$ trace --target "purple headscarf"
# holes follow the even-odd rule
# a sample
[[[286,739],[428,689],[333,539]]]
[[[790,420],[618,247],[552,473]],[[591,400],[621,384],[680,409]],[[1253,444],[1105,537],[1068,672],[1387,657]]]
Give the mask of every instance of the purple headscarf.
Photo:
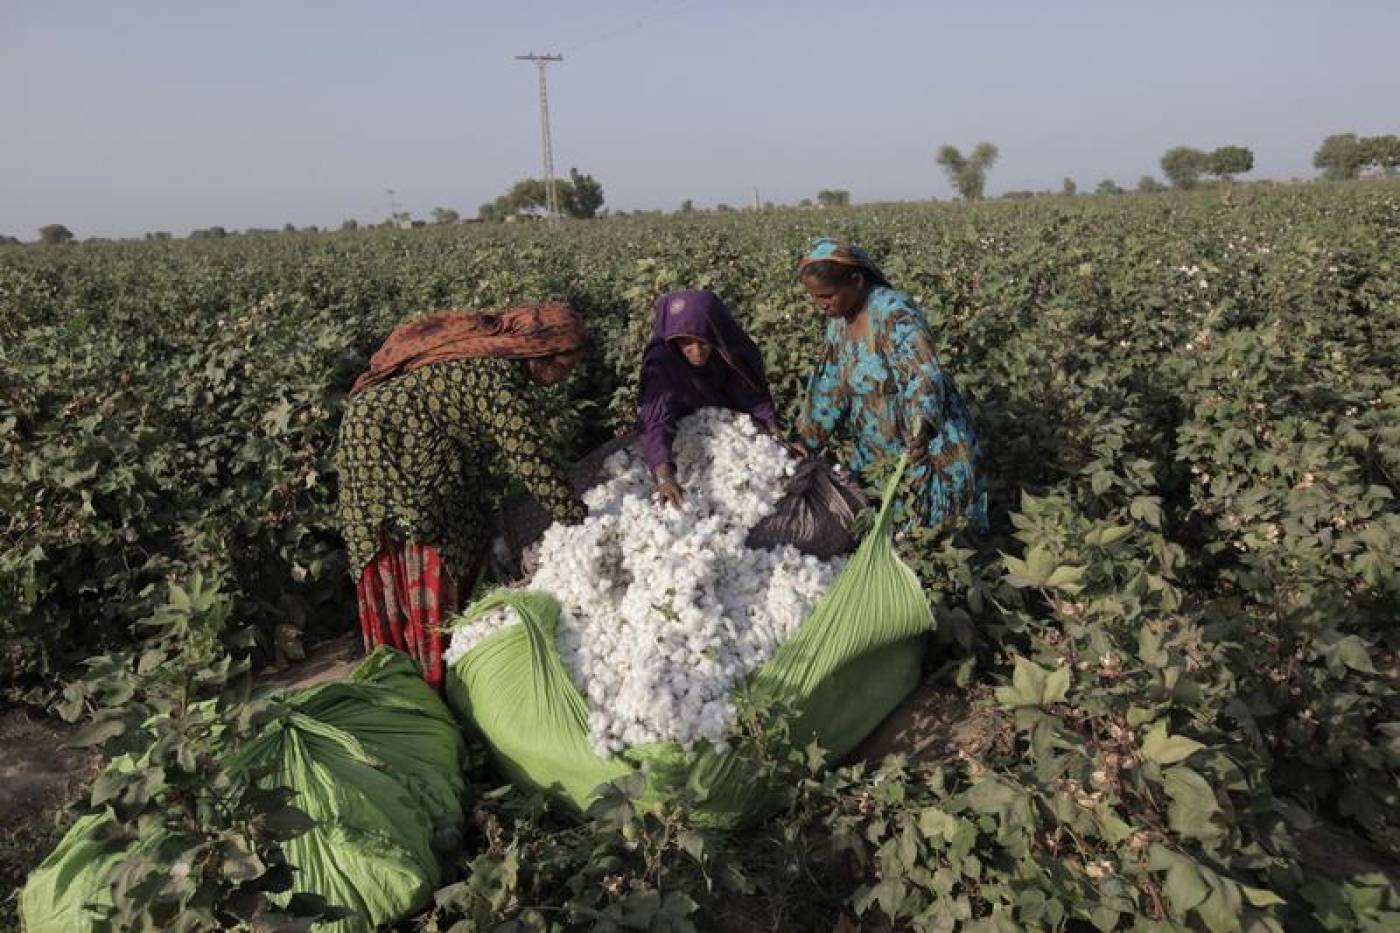
[[[776,430],[776,411],[764,372],[761,354],[718,297],[706,290],[669,291],[653,304],[653,332],[643,356],[639,410],[636,427],[641,451],[650,469],[673,462],[672,447],[679,419],[703,407],[721,407],[749,414],[767,429]],[[693,368],[671,341],[681,337],[693,337],[714,348],[706,365]]]

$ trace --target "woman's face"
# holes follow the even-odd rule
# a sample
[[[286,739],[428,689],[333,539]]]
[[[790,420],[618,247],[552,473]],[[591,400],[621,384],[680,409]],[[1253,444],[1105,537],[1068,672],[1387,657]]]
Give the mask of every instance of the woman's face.
[[[709,343],[694,337],[682,336],[674,339],[673,344],[691,366],[698,368],[703,367],[710,357],[713,348]]]
[[[857,275],[849,278],[838,284],[831,284],[823,281],[815,276],[801,276],[801,283],[825,317],[849,319],[858,313],[864,307],[867,291],[863,277]]]
[[[576,349],[567,352],[544,357],[529,358],[525,363],[530,376],[536,383],[545,386],[554,385],[566,377],[578,363],[582,356],[582,349]]]

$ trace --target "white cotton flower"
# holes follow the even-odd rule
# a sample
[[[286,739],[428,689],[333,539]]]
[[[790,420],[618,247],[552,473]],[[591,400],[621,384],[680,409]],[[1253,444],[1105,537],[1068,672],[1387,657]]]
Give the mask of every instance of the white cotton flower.
[[[704,740],[721,748],[738,714],[730,693],[794,633],[839,572],[844,560],[821,561],[787,546],[766,552],[745,547],[747,532],[773,510],[796,466],[780,443],[760,432],[750,417],[707,408],[681,421],[674,447],[678,480],[687,493],[680,508],[660,507],[651,498],[652,484],[643,460],[623,449],[605,462],[604,481],[583,496],[590,514],[579,526],[551,525],[540,542],[540,566],[529,587],[554,595],[563,609],[555,639],[565,666],[590,705],[589,737],[597,753],[606,757],[636,743],[675,742],[687,747]],[[513,610],[503,608],[455,631],[445,657],[452,664],[490,634],[519,620]]]

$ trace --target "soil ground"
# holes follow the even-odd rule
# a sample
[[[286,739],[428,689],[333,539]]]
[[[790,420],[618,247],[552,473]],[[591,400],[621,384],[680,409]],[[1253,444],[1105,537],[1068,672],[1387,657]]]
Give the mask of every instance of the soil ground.
[[[17,894],[28,872],[44,858],[75,817],[68,809],[82,797],[102,766],[100,754],[89,749],[67,749],[62,744],[75,729],[57,720],[42,717],[24,709],[9,709],[0,714],[0,847],[0,930],[18,929]]]
[[[891,754],[903,755],[912,763],[933,764],[959,758],[979,758],[1002,736],[996,717],[973,702],[975,696],[968,691],[942,685],[925,683],[916,689],[853,753],[853,758],[862,758],[874,763]]]

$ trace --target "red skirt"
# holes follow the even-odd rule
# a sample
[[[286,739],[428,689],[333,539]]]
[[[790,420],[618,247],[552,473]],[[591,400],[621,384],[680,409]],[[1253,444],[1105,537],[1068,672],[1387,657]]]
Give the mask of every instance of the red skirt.
[[[443,682],[443,624],[460,610],[460,593],[457,583],[445,568],[437,551],[429,545],[407,541],[383,543],[373,560],[363,568],[357,586],[358,613],[366,652],[385,644],[404,651],[416,660],[426,681],[437,689]]]

